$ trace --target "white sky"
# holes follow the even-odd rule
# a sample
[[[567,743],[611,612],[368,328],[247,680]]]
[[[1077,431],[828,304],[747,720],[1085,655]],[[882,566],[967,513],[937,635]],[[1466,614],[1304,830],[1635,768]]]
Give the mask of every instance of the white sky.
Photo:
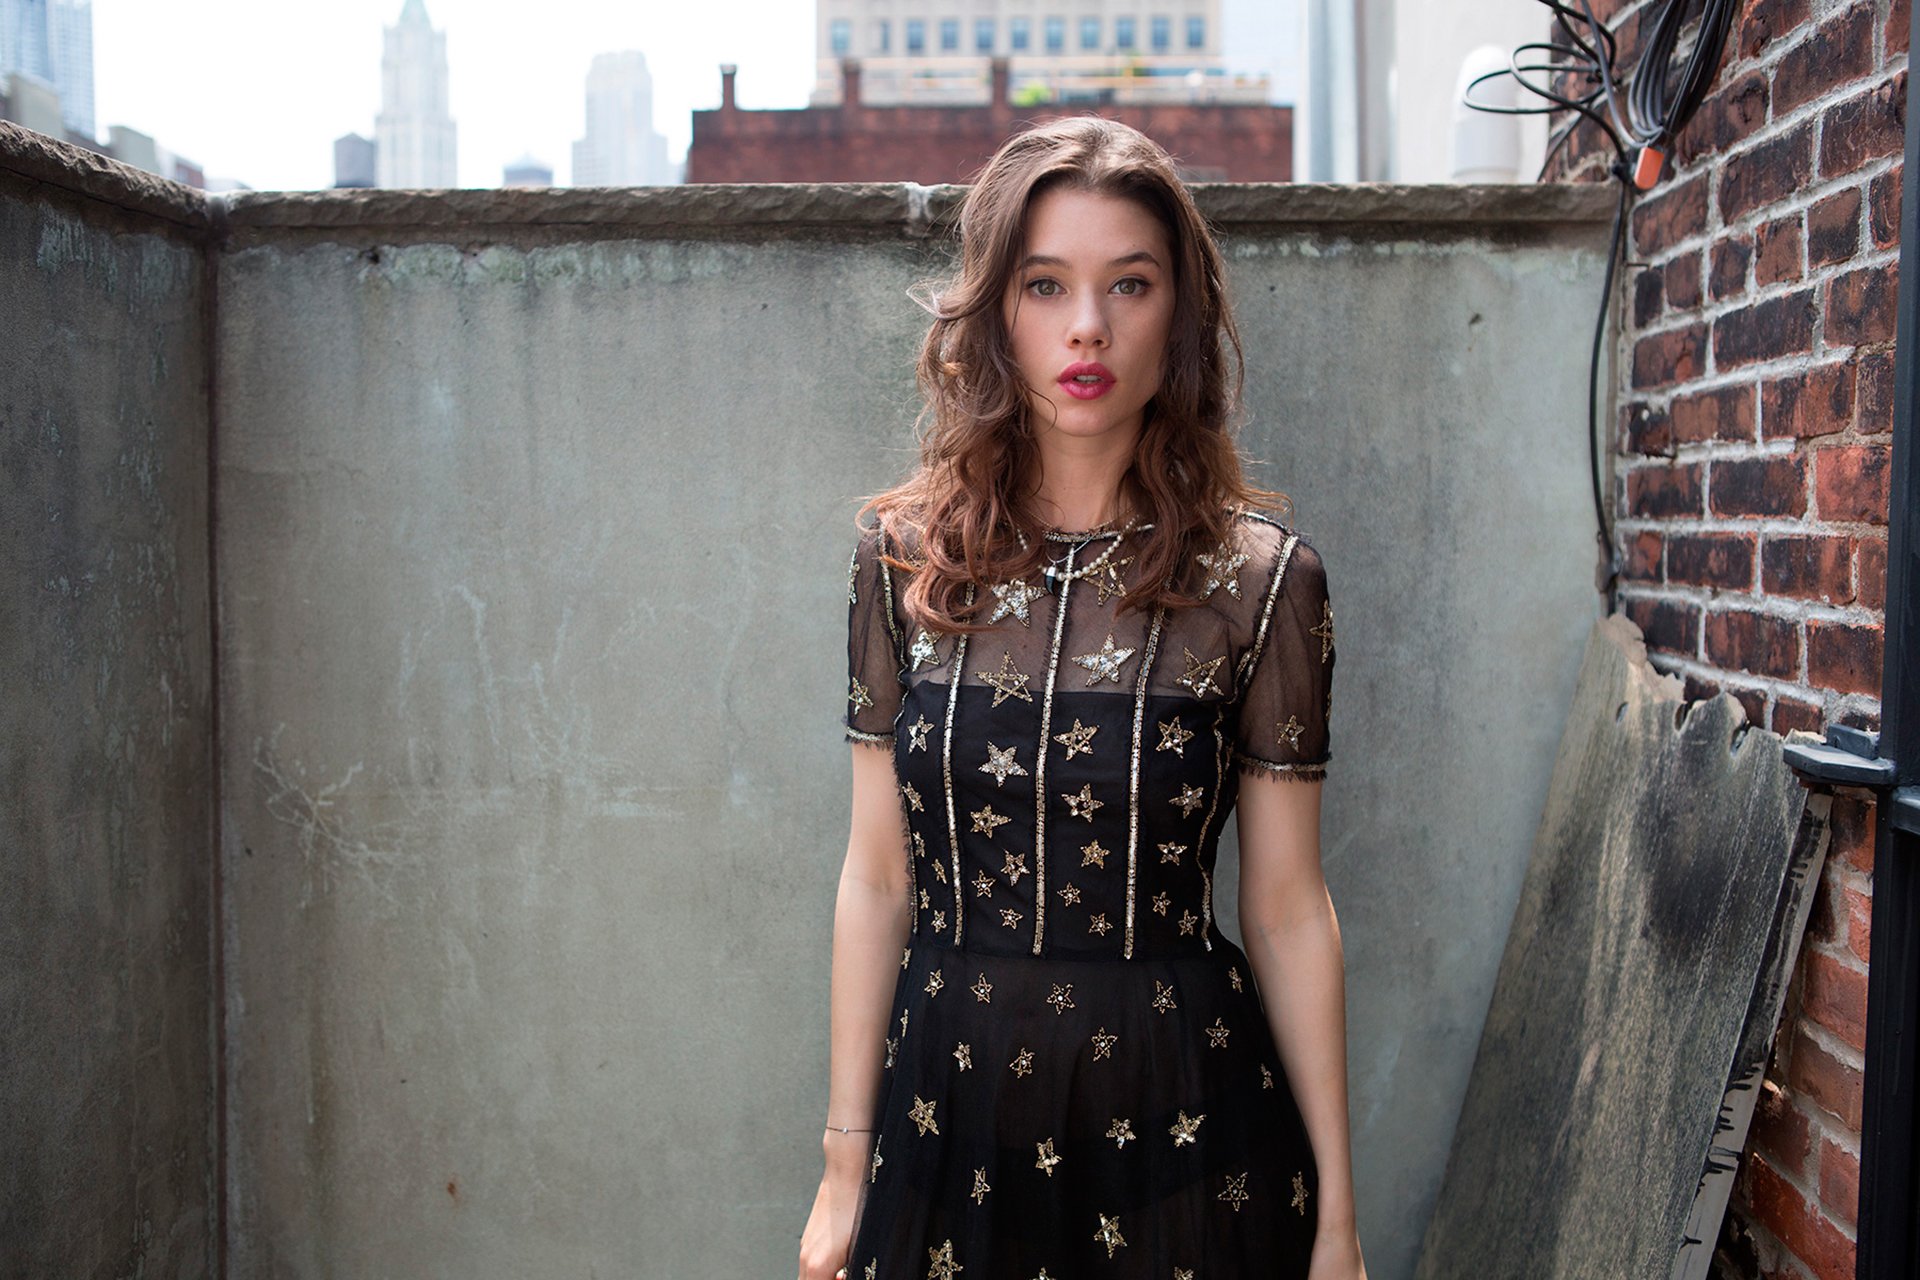
[[[306,189],[332,185],[332,140],[351,131],[372,137],[379,105],[383,26],[396,22],[403,0],[329,0],[324,4],[264,4],[257,0],[193,0],[163,5],[150,0],[93,0],[96,115],[103,141],[109,125],[131,125],[216,178],[233,178],[257,189]],[[495,186],[505,164],[529,152],[553,167],[557,183],[570,180],[570,144],[584,133],[584,81],[594,54],[631,48],[644,52],[654,81],[655,121],[675,162],[685,155],[694,109],[718,106],[721,62],[738,63],[737,98],[743,108],[805,107],[814,77],[814,6],[806,0],[712,0],[691,4],[548,0],[536,5],[495,0],[426,0],[430,20],[447,35],[451,113],[458,127],[460,184]],[[1224,0],[1223,36],[1231,70],[1272,70],[1282,101],[1292,98],[1297,0]]]

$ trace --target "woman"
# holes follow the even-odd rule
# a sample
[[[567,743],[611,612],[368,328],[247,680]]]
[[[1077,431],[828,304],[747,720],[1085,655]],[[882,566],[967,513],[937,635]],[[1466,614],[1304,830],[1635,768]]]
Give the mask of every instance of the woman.
[[[1218,248],[1162,149],[1127,125],[1088,116],[1042,124],[1005,143],[971,187],[961,212],[961,265],[950,286],[927,302],[934,316],[918,365],[927,404],[919,468],[873,501],[849,565],[849,736],[853,741],[853,818],[835,918],[826,1170],[801,1244],[801,1280],[1021,1280],[1111,1276],[1349,1280],[1365,1276],[1354,1217],[1346,1108],[1343,981],[1338,926],[1319,867],[1319,816],[1333,660],[1332,618],[1321,558],[1244,479],[1229,425],[1238,403],[1239,353]],[[1241,949],[1215,929],[1211,878],[1220,827],[1238,805]]]

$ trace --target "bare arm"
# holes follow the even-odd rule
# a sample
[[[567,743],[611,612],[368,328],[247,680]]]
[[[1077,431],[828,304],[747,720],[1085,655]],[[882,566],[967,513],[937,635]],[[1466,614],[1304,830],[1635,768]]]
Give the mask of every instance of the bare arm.
[[[1319,835],[1322,784],[1319,780],[1277,779],[1244,772],[1238,809],[1241,868],[1239,919],[1248,957],[1256,976],[1285,1073],[1309,1133],[1318,1173],[1319,1234],[1356,1235],[1348,1111],[1343,956],[1337,918],[1322,874]]]

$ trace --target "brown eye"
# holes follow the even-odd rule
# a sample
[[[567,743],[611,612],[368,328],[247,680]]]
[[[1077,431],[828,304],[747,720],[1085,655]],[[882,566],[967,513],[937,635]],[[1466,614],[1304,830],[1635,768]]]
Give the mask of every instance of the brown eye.
[[[1057,283],[1049,278],[1041,278],[1029,283],[1028,288],[1037,291],[1041,290],[1041,286],[1050,286],[1057,291],[1059,287]],[[1046,297],[1056,296],[1051,292],[1037,292],[1037,296]]]
[[[1131,285],[1136,286],[1129,290],[1123,290],[1123,296],[1137,296],[1145,292],[1149,287],[1148,282],[1141,278],[1135,277],[1128,277],[1119,282],[1113,287],[1117,290],[1122,290],[1122,286]]]

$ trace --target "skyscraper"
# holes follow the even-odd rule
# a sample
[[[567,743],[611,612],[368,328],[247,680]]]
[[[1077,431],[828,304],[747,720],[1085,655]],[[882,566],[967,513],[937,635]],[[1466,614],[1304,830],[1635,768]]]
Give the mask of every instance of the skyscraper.
[[[376,124],[378,186],[385,187],[429,188],[456,186],[456,126],[448,112],[448,75],[444,33],[431,27],[423,0],[406,0],[398,24],[385,28],[382,105]]]
[[[666,139],[652,127],[652,81],[642,52],[601,53],[593,59],[586,85],[586,136],[573,144],[571,181],[574,186],[663,185],[678,181],[667,162]]]
[[[59,95],[65,127],[91,140],[96,137],[93,72],[91,0],[0,0],[0,79],[10,72],[31,76],[51,86]]]

